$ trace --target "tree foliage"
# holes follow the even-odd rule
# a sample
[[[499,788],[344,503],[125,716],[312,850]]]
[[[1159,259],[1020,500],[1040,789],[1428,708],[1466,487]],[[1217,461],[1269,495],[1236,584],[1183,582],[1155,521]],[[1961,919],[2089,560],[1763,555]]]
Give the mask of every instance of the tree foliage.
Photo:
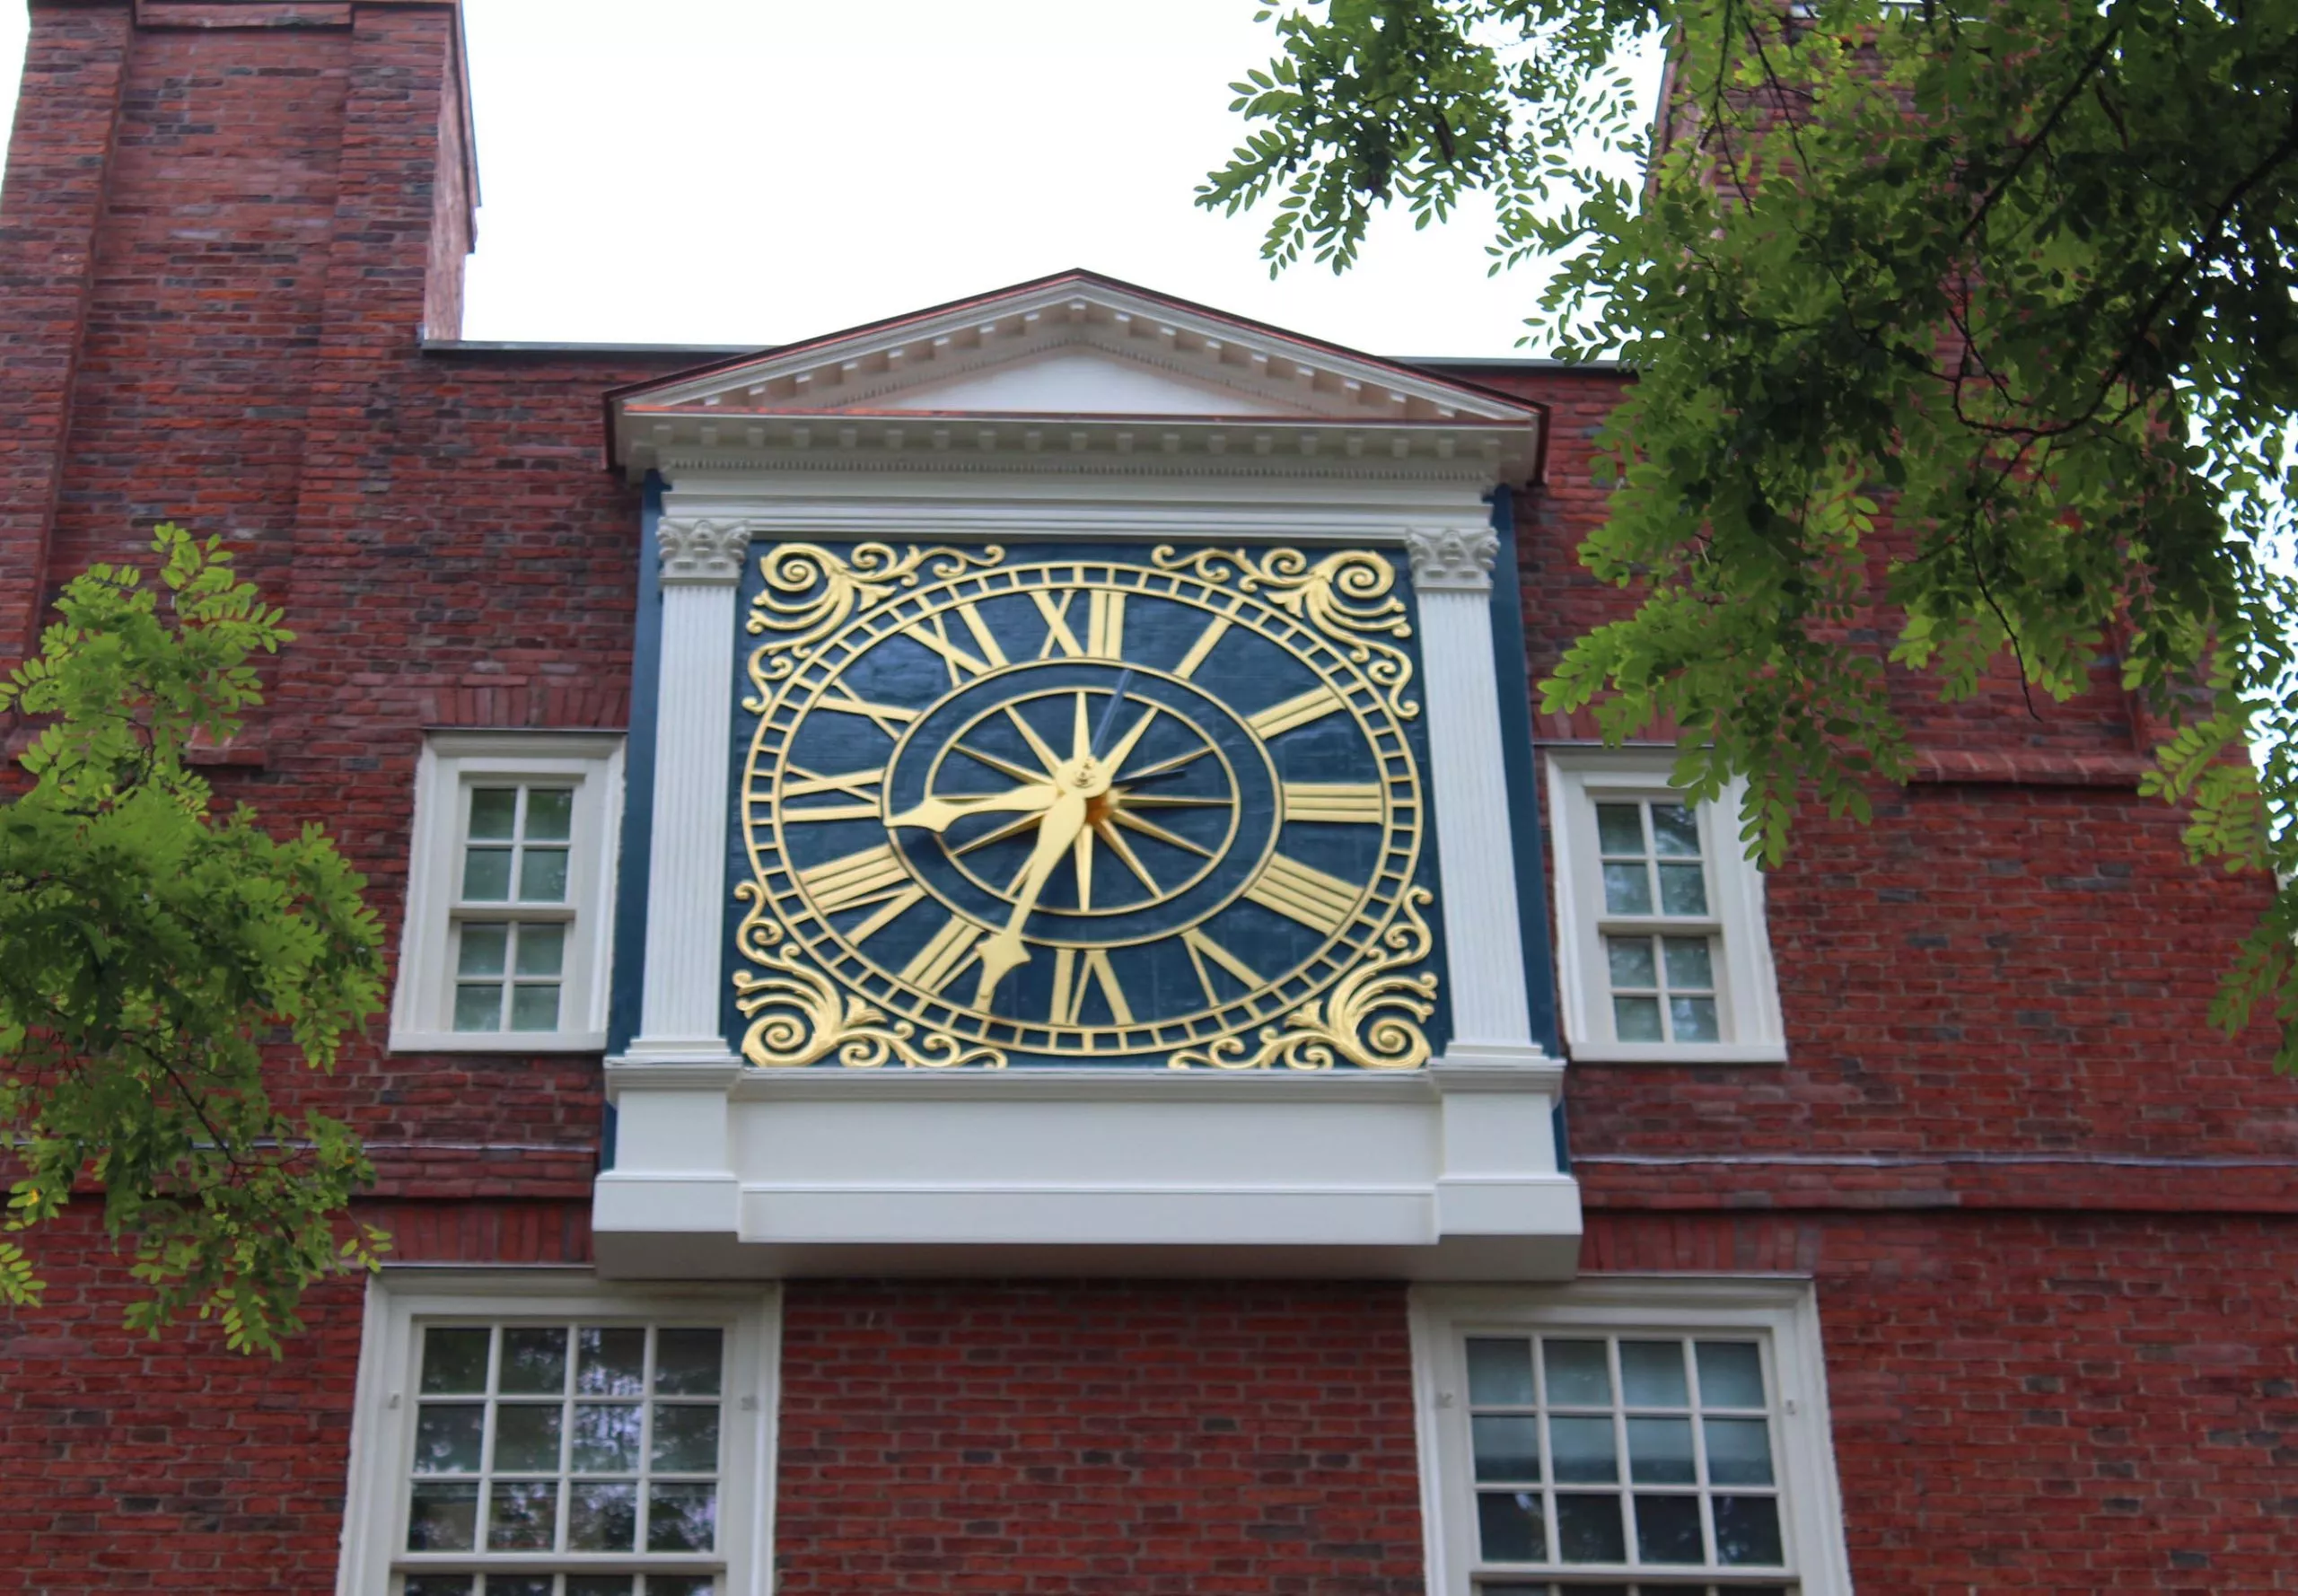
[[[195,734],[224,743],[259,698],[251,657],[292,637],[214,542],[162,525],[155,539],[165,603],[136,569],[97,566],[68,584],[39,653],[0,683],[0,710],[47,721],[21,757],[31,785],[0,811],[0,1123],[18,1165],[4,1231],[16,1236],[57,1215],[85,1175],[100,1182],[106,1229],[130,1244],[141,1294],[128,1322],[152,1333],[186,1310],[219,1319],[233,1348],[277,1352],[305,1286],[335,1269],[371,1264],[382,1236],[340,1222],[350,1196],[373,1172],[347,1127],[315,1112],[293,1119],[274,1107],[265,1085],[266,1056],[293,1048],[312,1068],[330,1068],[344,1039],[380,1005],[380,930],[355,874],[316,825],[285,841],[265,834],[248,808],[213,814],[208,785],[185,761]],[[43,1286],[22,1242],[0,1237],[0,1303],[37,1302]]]
[[[1978,8],[1859,0],[1333,0],[1274,12],[1280,55],[1236,88],[1249,137],[1198,197],[1232,212],[1273,200],[1264,250],[1275,270],[1307,256],[1344,269],[1376,207],[1400,203],[1424,225],[1478,189],[1495,201],[1495,271],[1537,255],[1557,262],[1533,321],[1569,358],[1618,354],[1638,375],[1603,440],[1616,489],[1583,560],[1641,599],[1632,616],[1580,638],[1539,691],[1551,711],[1592,705],[1609,737],[1669,722],[1681,730],[1680,776],[1706,797],[1744,774],[1750,852],[1781,857],[1799,792],[1864,818],[1871,779],[1908,776],[1913,757],[1889,687],[1909,671],[1960,699],[2008,660],[2035,701],[2083,691],[2103,656],[2169,730],[2146,787],[2188,807],[2189,848],[2232,869],[2298,873],[2298,688],[2291,627],[2292,416],[2298,411],[2298,4],[2290,0],[1992,0]],[[2244,944],[2213,1013],[2232,1029],[2265,1004],[2284,1023],[2281,1066],[2298,1065],[2298,893],[2285,887]],[[1628,88],[1636,54],[1665,40],[1669,116],[1656,142]]]

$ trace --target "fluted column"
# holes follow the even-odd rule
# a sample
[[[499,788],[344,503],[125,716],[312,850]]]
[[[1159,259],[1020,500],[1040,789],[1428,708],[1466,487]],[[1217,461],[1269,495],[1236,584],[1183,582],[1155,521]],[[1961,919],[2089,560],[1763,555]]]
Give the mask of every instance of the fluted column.
[[[1460,1062],[1534,1060],[1545,1056],[1531,1036],[1508,790],[1506,785],[1490,612],[1491,567],[1498,548],[1496,535],[1487,526],[1452,526],[1410,531],[1407,539],[1418,607],[1446,949],[1454,1028],[1447,1058]]]
[[[738,584],[750,539],[741,522],[665,519],[658,526],[662,602],[644,982],[639,1031],[629,1048],[629,1058],[732,1062],[720,1024],[727,791]]]

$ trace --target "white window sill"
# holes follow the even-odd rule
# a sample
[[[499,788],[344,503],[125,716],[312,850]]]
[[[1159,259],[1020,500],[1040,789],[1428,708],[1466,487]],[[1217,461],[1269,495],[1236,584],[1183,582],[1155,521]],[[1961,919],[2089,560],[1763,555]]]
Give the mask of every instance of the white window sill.
[[[1571,1063],[1605,1063],[1675,1065],[1775,1065],[1787,1062],[1787,1049],[1783,1042],[1718,1043],[1630,1043],[1592,1041],[1569,1044],[1566,1049]]]
[[[388,1038],[387,1050],[393,1053],[604,1053],[606,1043],[605,1032],[481,1032],[405,1030],[394,1028]]]

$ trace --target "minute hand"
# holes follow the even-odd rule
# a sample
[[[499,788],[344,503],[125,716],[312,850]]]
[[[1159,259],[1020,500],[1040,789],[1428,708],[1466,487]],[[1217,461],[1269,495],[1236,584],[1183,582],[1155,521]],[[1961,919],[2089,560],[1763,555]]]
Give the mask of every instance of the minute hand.
[[[1054,867],[1084,826],[1089,801],[1085,793],[1065,787],[1052,802],[1039,824],[1037,842],[1024,872],[1016,904],[1005,927],[982,943],[979,950],[980,977],[974,1005],[978,1011],[988,1011],[996,988],[1004,975],[1031,959],[1020,934]]]

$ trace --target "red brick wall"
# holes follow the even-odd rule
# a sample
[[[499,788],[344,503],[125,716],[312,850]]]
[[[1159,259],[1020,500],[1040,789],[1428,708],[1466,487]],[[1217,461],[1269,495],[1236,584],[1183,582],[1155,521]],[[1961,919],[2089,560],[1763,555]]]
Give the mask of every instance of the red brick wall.
[[[787,1286],[777,1516],[780,1590],[786,1596],[978,1592],[1003,1596],[1416,1596],[1423,1587],[1414,1415],[1402,1287],[1382,1285],[1131,1284],[892,1285],[799,1282]]]

